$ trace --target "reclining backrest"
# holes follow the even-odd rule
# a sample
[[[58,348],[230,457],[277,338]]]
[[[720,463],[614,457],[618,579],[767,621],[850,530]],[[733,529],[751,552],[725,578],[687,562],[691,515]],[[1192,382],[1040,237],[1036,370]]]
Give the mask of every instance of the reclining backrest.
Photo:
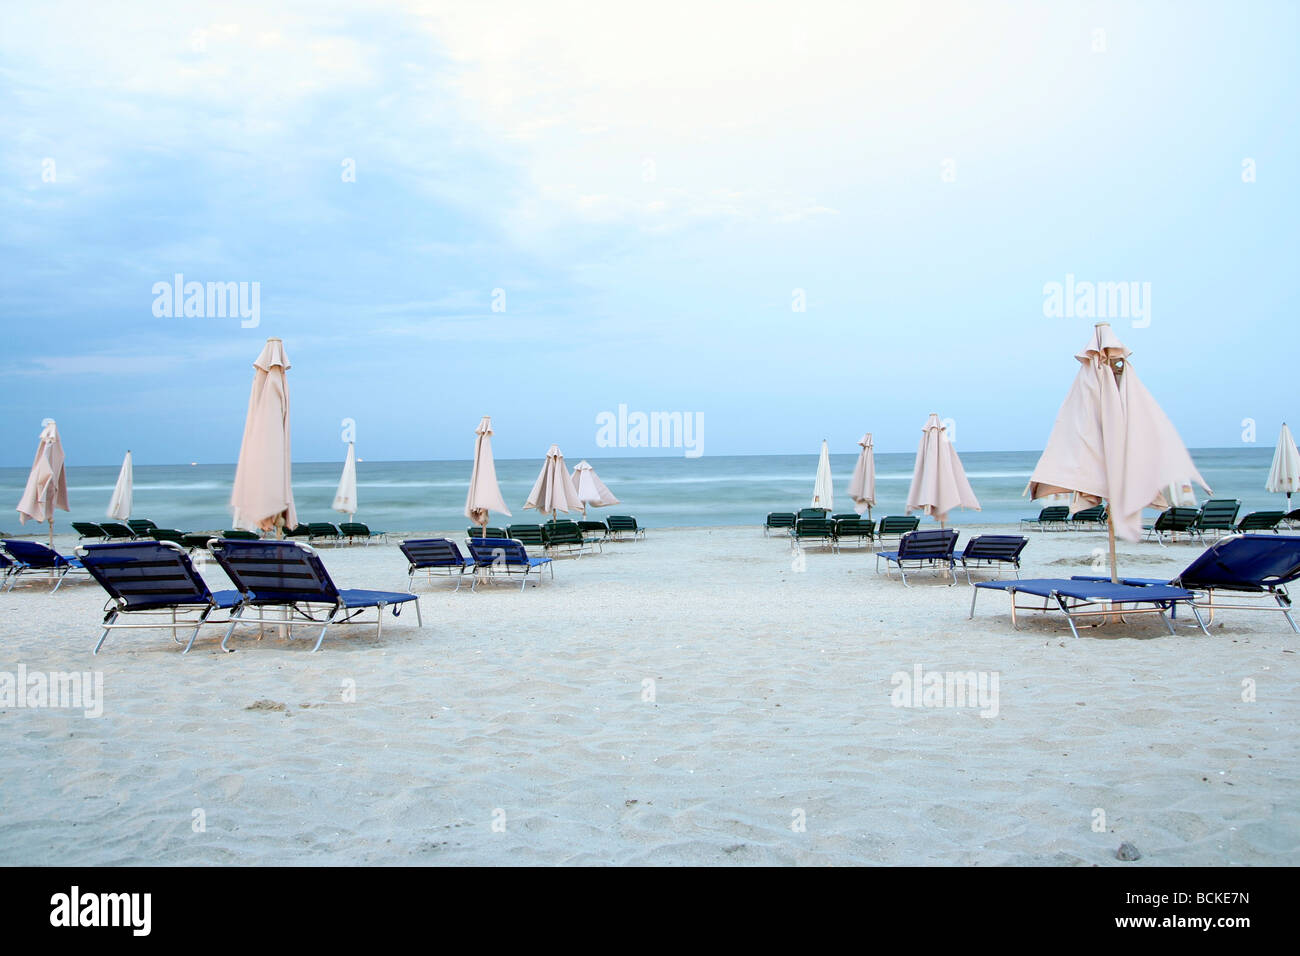
[[[171,606],[187,603],[204,604],[211,602],[211,593],[206,584],[196,572],[184,550],[172,543],[149,541],[91,544],[78,549],[82,564],[110,595],[127,609],[134,610]]]
[[[525,548],[519,541],[506,538],[475,538],[468,539],[467,543],[476,565],[490,565],[500,563],[508,565],[527,565],[529,561]]]
[[[914,516],[886,516],[880,520],[878,531],[880,535],[891,534],[889,535],[900,534],[915,530],[919,524],[919,517]]]
[[[1017,560],[1027,543],[1027,539],[1022,536],[985,534],[972,538],[964,548],[963,556],[968,559],[980,559]]]
[[[913,531],[906,534],[901,538],[898,553],[899,558],[925,557],[951,555],[959,532],[949,529],[933,529],[921,531]]]
[[[318,556],[306,546],[292,541],[249,541],[224,539],[213,544],[212,553],[240,592],[253,595],[257,601],[279,601],[292,600],[337,603],[338,591]]]
[[[1262,590],[1266,587],[1284,585],[1300,577],[1300,536],[1274,535],[1245,535],[1219,541],[1196,559],[1182,573],[1176,581],[1183,587],[1191,589],[1222,588],[1232,590]]]
[[[57,568],[65,566],[68,562],[63,557],[43,544],[32,541],[17,539],[5,539],[3,545],[12,557],[32,568],[36,569]]]
[[[459,567],[467,563],[456,544],[445,537],[431,539],[408,539],[400,543],[399,547],[409,561],[411,568],[442,567]]]

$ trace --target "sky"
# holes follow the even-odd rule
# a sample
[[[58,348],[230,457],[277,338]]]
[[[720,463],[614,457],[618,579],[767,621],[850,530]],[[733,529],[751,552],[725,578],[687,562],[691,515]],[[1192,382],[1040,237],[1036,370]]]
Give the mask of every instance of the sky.
[[[289,360],[295,459],[341,460],[344,419],[353,420],[358,454],[372,460],[469,458],[479,417],[492,415],[498,457],[539,458],[554,441],[570,459],[665,452],[600,446],[596,421],[606,412],[684,412],[704,427],[703,455],[816,453],[823,438],[844,454],[869,430],[879,451],[912,451],[930,411],[950,420],[962,450],[1039,449],[1077,367],[1073,359],[1099,316],[1051,308],[1049,289],[1118,282],[1136,295],[1111,320],[1140,374],[1192,447],[1238,445],[1251,420],[1267,443],[1287,417],[1300,424],[1295,386],[1300,204],[1300,7],[1292,3],[827,3],[306,2],[54,3],[8,6],[0,39],[0,465],[29,465],[44,418],[57,419],[69,464],[115,464],[130,447],[138,464],[236,459],[255,360],[267,336],[282,337]],[[248,317],[163,310],[178,273],[184,282],[244,284]]]

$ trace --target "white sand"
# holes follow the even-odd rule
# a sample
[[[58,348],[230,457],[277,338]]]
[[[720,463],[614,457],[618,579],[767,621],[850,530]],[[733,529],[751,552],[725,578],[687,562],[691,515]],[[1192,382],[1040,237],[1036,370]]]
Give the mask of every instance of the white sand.
[[[1185,627],[1170,637],[1158,620],[1086,631],[1075,641],[1060,616],[1036,617],[1013,632],[1004,594],[982,594],[975,621],[966,621],[971,591],[922,576],[913,590],[874,572],[869,552],[807,553],[805,571],[793,571],[789,543],[751,528],[651,531],[646,541],[607,544],[604,555],[558,560],[554,582],[453,592],[443,579],[417,582],[426,627],[406,613],[376,640],[372,624],[334,627],[316,655],[308,642],[238,631],[230,656],[217,649],[223,628],[209,628],[186,657],[164,631],[118,631],[92,659],[104,594],[95,582],[68,583],[53,596],[42,582],[0,595],[0,672],[102,669],[106,702],[100,720],[70,710],[9,708],[0,713],[6,750],[0,777],[0,864],[403,863],[504,864],[1300,864],[1298,639],[1278,612],[1224,612],[1208,637]],[[890,676],[919,664],[928,670],[997,672],[1000,712],[990,720],[973,708],[892,707]],[[320,550],[340,586],[405,589],[405,562],[395,545]],[[1104,534],[1030,533],[1025,577],[1083,573]],[[1196,546],[1121,545],[1125,573],[1171,575],[1201,550]],[[1118,863],[1112,854],[1123,839],[1139,846],[1142,862]],[[1243,679],[1255,681],[1257,701],[1243,702]],[[208,567],[212,587],[229,586],[214,564]],[[1105,812],[1105,832],[1094,832],[1095,808]]]

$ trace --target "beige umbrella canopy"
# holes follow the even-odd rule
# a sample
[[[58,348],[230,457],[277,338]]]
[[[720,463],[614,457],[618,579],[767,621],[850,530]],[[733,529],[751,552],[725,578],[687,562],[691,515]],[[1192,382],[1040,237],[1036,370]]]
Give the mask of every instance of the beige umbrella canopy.
[[[109,506],[106,512],[107,517],[122,521],[127,521],[132,513],[133,503],[133,465],[132,454],[129,449],[125,455]]]
[[[848,494],[854,505],[855,511],[860,515],[865,512],[870,516],[870,509],[875,503],[875,471],[872,434],[865,433],[858,443],[862,448],[849,485]]]
[[[1098,323],[1087,345],[1075,357],[1081,366],[1060,410],[1045,449],[1031,476],[1026,492],[1034,499],[1062,493],[1071,494],[1073,512],[1106,501],[1111,531],[1111,580],[1118,580],[1114,549],[1114,535],[1136,542],[1142,537],[1142,509],[1165,504],[1168,486],[1194,482],[1207,491],[1211,490],[1198,472],[1175,427],[1140,380],[1128,359],[1131,352],[1120,342],[1108,323]]]
[[[254,365],[255,370],[244,431],[230,503],[235,528],[253,531],[270,531],[296,527],[298,522],[291,484],[290,405],[286,373],[291,366],[279,338],[269,338]]]
[[[70,511],[68,502],[65,458],[56,424],[53,419],[45,419],[33,464],[22,496],[16,508],[21,523],[31,520],[48,523],[49,529],[49,544],[53,549],[53,525],[55,509]]]
[[[1274,493],[1285,493],[1287,497],[1287,511],[1290,512],[1291,494],[1300,491],[1300,453],[1288,427],[1284,422],[1280,433],[1277,446],[1265,487],[1267,491]]]
[[[534,509],[548,513],[554,517],[557,511],[583,511],[583,503],[565,465],[564,458],[557,444],[552,444],[548,450],[543,466],[525,504],[525,509]]]
[[[476,436],[472,473],[464,512],[465,516],[480,526],[485,538],[490,512],[497,511],[507,516],[512,516],[503,500],[497,479],[491,445],[492,426],[490,416],[484,416],[475,430]]]
[[[981,511],[981,507],[970,485],[954,446],[947,438],[946,431],[937,414],[932,413],[925,424],[918,448],[914,472],[907,499],[906,512],[920,511],[939,521],[941,525],[945,523],[949,512],[956,507]]]
[[[348,442],[348,449],[340,479],[332,505],[332,510],[354,517],[357,511],[357,484],[355,447],[354,442]]]
[[[828,442],[824,439],[821,447],[811,506],[817,508],[824,508],[829,511],[833,510],[833,487],[829,455]]]
[[[574,468],[571,478],[585,514],[587,507],[605,507],[621,503],[600,480],[593,467],[584,459]]]

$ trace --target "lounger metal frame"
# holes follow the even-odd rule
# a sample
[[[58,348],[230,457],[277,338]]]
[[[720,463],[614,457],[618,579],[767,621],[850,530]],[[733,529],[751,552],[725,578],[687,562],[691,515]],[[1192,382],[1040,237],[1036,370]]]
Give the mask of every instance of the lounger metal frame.
[[[43,573],[56,576],[54,585],[50,593],[57,593],[68,573],[86,573],[78,557],[69,558],[38,542],[25,542],[20,539],[7,539],[3,543],[13,566],[6,571],[8,590],[13,590],[19,577],[28,574],[38,574]],[[8,545],[10,540],[20,545],[32,544],[42,549],[42,557],[46,551],[56,559],[47,564],[35,565],[29,563],[9,549]]]
[[[956,557],[954,553],[958,532],[941,529],[930,530],[908,532],[901,537],[897,551],[877,551],[875,555],[876,559],[876,572],[879,573],[881,557],[885,559],[887,576],[892,577],[891,565],[898,566],[903,584],[907,587],[911,587],[907,580],[905,562],[914,564],[914,570],[920,570],[928,565],[937,572],[942,571],[947,573],[951,579],[947,586],[951,587],[956,584],[955,567]],[[914,554],[903,554],[909,546],[909,541],[915,541],[914,535],[924,535],[921,541],[938,540],[947,540],[947,551],[943,553],[925,552]]]
[[[1177,603],[1185,603],[1190,607],[1203,633],[1209,634],[1206,623],[1201,617],[1193,599],[1157,600],[1127,602],[1097,598],[1089,599],[1062,594],[1054,588],[1048,595],[1033,594],[1042,598],[1042,607],[1017,604],[1016,596],[1022,589],[1008,582],[1006,586],[996,589],[1006,591],[1011,597],[1011,613],[1013,629],[1019,629],[1017,611],[1047,612],[1058,609],[1065,614],[1067,622],[1074,637],[1080,637],[1075,619],[1102,618],[1098,622],[1083,626],[1098,627],[1106,623],[1107,619],[1125,621],[1132,615],[1159,614],[1171,634],[1176,633],[1166,611],[1176,607]],[[972,600],[968,620],[973,619],[976,601],[980,590],[993,590],[972,585]],[[1127,603],[1152,605],[1146,608],[1136,607],[1126,610],[1122,607]],[[1105,610],[1087,610],[1098,605],[1106,605]],[[1053,600],[1056,604],[1055,608],[1050,605]]]
[[[223,547],[230,542],[214,540],[208,545],[213,555],[243,595],[243,600],[233,611],[229,627],[221,643],[222,651],[233,652],[227,645],[238,623],[252,623],[244,619],[244,611],[255,608],[259,615],[254,620],[262,631],[268,623],[284,630],[286,637],[293,641],[292,627],[321,625],[321,630],[311,651],[318,651],[331,624],[349,623],[373,607],[377,612],[375,638],[381,637],[383,612],[391,606],[394,618],[398,616],[406,603],[414,603],[418,626],[422,628],[422,618],[418,596],[411,594],[405,601],[367,600],[362,605],[350,606],[346,603],[349,590],[357,591],[368,595],[394,593],[373,591],[366,589],[338,589],[313,548],[300,542],[280,541],[274,544],[291,546],[302,552],[304,561],[314,565],[313,572],[337,594],[336,600],[276,600],[258,597],[252,588],[246,590],[238,571],[227,563]],[[268,618],[264,612],[269,609],[281,611],[285,616]],[[251,542],[232,542],[245,545]]]
[[[517,575],[522,578],[520,587],[521,593],[525,588],[529,578],[536,571],[540,582],[542,568],[549,568],[551,580],[554,580],[554,560],[546,556],[536,564],[531,563],[536,559],[529,558],[524,544],[516,539],[487,538],[488,543],[505,541],[517,547],[527,563],[505,561],[504,549],[498,544],[486,546],[492,548],[494,556],[492,562],[480,563],[473,555],[473,539],[467,539],[466,543],[470,550],[475,572],[471,586],[472,591],[477,591],[477,584],[481,581],[489,583],[498,572],[508,576]],[[479,547],[485,546],[480,543]]]

